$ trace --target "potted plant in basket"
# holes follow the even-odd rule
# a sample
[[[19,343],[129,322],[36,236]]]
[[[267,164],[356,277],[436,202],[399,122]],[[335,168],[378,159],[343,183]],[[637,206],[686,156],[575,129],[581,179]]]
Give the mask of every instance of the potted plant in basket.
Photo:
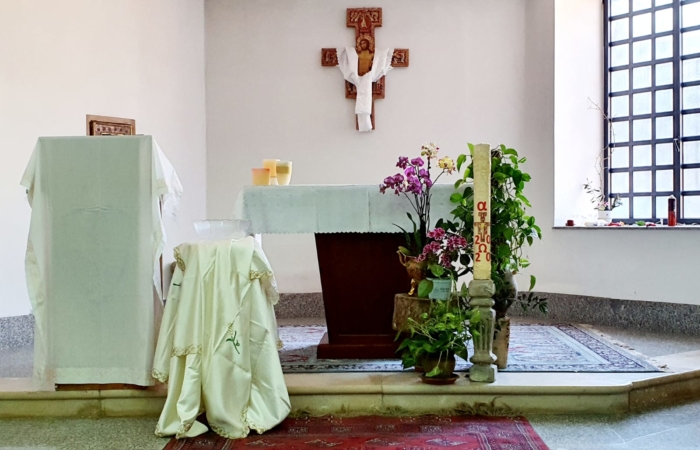
[[[491,253],[492,279],[495,285],[494,306],[497,321],[494,339],[494,352],[498,358],[496,363],[499,368],[505,368],[507,364],[508,339],[510,331],[510,320],[506,315],[509,308],[517,301],[524,309],[536,308],[543,312],[547,312],[547,301],[531,292],[536,282],[535,276],[531,274],[529,292],[519,294],[515,276],[520,270],[529,266],[529,261],[523,256],[523,250],[532,245],[535,239],[541,239],[541,229],[536,225],[534,217],[527,214],[527,208],[532,206],[523,193],[524,187],[531,179],[530,175],[521,170],[521,164],[526,163],[526,158],[520,158],[516,150],[501,145],[491,151]],[[452,194],[451,200],[456,206],[453,212],[453,221],[438,222],[438,225],[460,234],[469,242],[473,242],[473,189],[467,181],[471,179],[473,174],[473,145],[469,143],[470,155],[459,155],[457,162],[457,170],[462,172],[462,176],[455,184],[456,190],[465,185],[463,192]]]
[[[467,345],[473,335],[478,335],[475,326],[478,322],[478,313],[472,313],[464,303],[451,301],[433,303],[429,312],[422,314],[419,321],[408,318],[409,335],[402,341],[397,351],[402,352],[402,363],[404,367],[418,366],[418,361],[422,362],[422,368],[425,373],[421,375],[421,381],[430,384],[451,384],[459,377],[453,373],[456,364],[455,355],[467,360],[468,356]]]
[[[622,201],[619,194],[612,195],[608,198],[601,189],[593,187],[592,181],[587,180],[583,187],[587,194],[591,195],[591,203],[594,204],[598,214],[598,220],[602,220],[609,224],[612,220],[612,211],[617,207],[622,205]]]

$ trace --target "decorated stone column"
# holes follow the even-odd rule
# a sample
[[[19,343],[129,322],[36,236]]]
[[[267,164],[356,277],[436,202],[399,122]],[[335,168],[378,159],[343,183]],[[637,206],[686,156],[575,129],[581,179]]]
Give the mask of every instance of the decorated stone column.
[[[473,279],[469,284],[472,312],[479,312],[480,322],[477,327],[480,336],[474,338],[474,353],[470,360],[474,365],[470,368],[470,380],[476,382],[495,382],[497,368],[494,364],[496,359],[492,351],[495,316],[495,312],[492,308],[494,303],[492,298],[495,292],[495,287],[491,277],[491,238],[490,234],[491,164],[491,153],[490,146],[485,144],[475,145],[473,157],[474,201],[474,262]]]

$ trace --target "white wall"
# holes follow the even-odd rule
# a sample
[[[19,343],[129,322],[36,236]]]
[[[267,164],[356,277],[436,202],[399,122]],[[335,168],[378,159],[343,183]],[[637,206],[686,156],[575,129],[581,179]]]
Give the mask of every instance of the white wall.
[[[444,154],[455,156],[467,151],[466,142],[507,143],[529,154],[543,143],[535,138],[531,148],[524,147],[525,137],[531,134],[521,119],[531,113],[533,105],[526,102],[529,88],[522,74],[526,67],[527,1],[443,0],[435,3],[422,0],[376,0],[371,6],[383,7],[383,26],[375,31],[378,47],[409,47],[411,67],[393,70],[387,77],[386,99],[376,101],[377,129],[368,135],[355,132],[352,100],[344,99],[343,80],[338,68],[320,66],[320,48],[353,45],[354,29],[345,27],[346,7],[368,6],[365,0],[352,0],[342,3],[319,0],[274,1],[210,0],[206,3],[208,183],[208,213],[210,217],[230,217],[239,188],[250,181],[250,167],[258,167],[262,158],[290,159],[294,162],[293,183],[344,183],[379,184],[384,177],[394,173],[398,155],[418,155],[422,144],[435,139]],[[262,239],[283,292],[321,291],[313,235],[270,236]]]
[[[532,212],[543,227],[544,239],[529,251],[533,265],[528,273],[536,274],[540,291],[629,299],[700,304],[691,280],[696,270],[700,240],[696,230],[552,230],[589,203],[580,185],[595,174],[592,161],[602,144],[600,115],[589,108],[588,96],[597,103],[602,101],[601,0],[444,0],[436,3],[419,0],[376,0],[372,5],[384,7],[384,25],[376,32],[378,46],[410,47],[411,67],[390,72],[386,99],[377,102],[377,131],[359,135],[353,128],[353,103],[344,98],[339,70],[320,66],[319,48],[352,45],[353,30],[345,27],[345,7],[366,6],[366,2],[351,0],[342,4],[318,0],[261,1],[207,0],[206,8],[208,151],[208,212],[211,217],[230,217],[237,191],[250,180],[249,168],[259,166],[262,157],[294,160],[294,183],[377,183],[392,171],[396,156],[415,153],[423,142],[436,139],[445,153],[454,156],[464,151],[466,142],[507,143],[528,157],[527,170],[534,176],[527,192],[534,206]],[[320,291],[313,236],[265,236],[265,246],[284,292]]]
[[[573,219],[580,224],[584,221],[582,217],[587,213],[596,216],[590,198],[581,187],[588,178],[598,187],[601,178],[596,168],[602,169],[603,131],[603,115],[596,107],[604,108],[603,13],[602,2],[594,0],[567,0],[556,2],[555,17],[555,167],[554,175],[555,197],[555,224],[564,225],[567,219]]]
[[[137,133],[154,135],[178,172],[185,189],[181,213],[176,222],[166,222],[170,246],[166,251],[166,261],[171,258],[173,245],[193,237],[192,220],[205,217],[206,169],[204,50],[204,9],[202,0],[124,0],[117,2],[102,0],[67,0],[0,1],[0,162],[0,317],[30,313],[24,278],[24,256],[30,213],[25,194],[19,182],[38,136],[85,135],[85,114],[97,114],[136,118]]]
[[[541,245],[535,246],[530,253],[533,261],[532,272],[537,274],[541,291],[627,299],[694,304],[700,304],[700,298],[692,280],[696,277],[700,247],[700,230],[677,229],[671,230],[564,229],[554,230],[548,229]],[[556,162],[555,182],[547,186],[539,185],[531,195],[538,204],[554,195],[552,188],[556,189],[556,216],[536,208],[537,218],[547,225],[560,225],[581,207],[590,208],[589,199],[581,194],[581,184],[586,176],[592,176],[591,163],[602,147],[602,127],[599,113],[588,109],[588,96],[595,100],[595,92],[603,80],[594,73],[602,73],[601,27],[602,7],[599,0],[556,0],[556,82],[555,151],[543,146],[536,161],[548,168],[553,154]],[[538,169],[537,176],[552,177]]]

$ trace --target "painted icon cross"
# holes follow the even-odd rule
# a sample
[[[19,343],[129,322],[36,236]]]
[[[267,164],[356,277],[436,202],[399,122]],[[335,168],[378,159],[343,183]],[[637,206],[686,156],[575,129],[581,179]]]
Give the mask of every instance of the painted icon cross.
[[[382,26],[382,8],[347,8],[346,26],[355,28],[355,48],[358,55],[358,75],[361,76],[371,70],[375,47],[374,28]],[[385,88],[386,84],[385,77],[381,78],[372,84],[372,112],[371,116],[372,128],[375,129],[374,99],[383,99],[385,95]],[[409,67],[409,49],[394,49],[392,57],[391,66],[395,68],[400,67]],[[337,49],[333,48],[323,48],[321,54],[322,66],[334,66],[338,65]],[[354,100],[357,96],[357,88],[351,83],[345,80],[345,98]]]

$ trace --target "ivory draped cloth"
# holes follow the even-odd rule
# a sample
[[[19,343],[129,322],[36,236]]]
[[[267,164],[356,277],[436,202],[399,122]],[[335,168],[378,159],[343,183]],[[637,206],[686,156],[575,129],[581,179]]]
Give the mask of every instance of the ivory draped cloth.
[[[160,291],[160,270],[159,259],[165,245],[166,237],[161,218],[161,200],[165,212],[176,213],[183,188],[172,166],[151,136],[81,137],[39,138],[21,181],[27,192],[32,210],[26,257],[27,286],[35,320],[34,376],[41,388],[53,388],[53,384],[122,383],[146,386],[154,384],[150,375],[155,347],[156,323],[163,306],[153,291]]]
[[[364,233],[392,233],[401,232],[397,225],[409,230],[412,226],[406,214],[410,211],[415,221],[419,219],[404,196],[397,196],[391,191],[381,194],[377,185],[290,185],[288,186],[244,186],[239,193],[234,208],[233,218],[251,220],[251,232],[258,234],[333,233],[347,232]],[[452,184],[436,184],[431,189],[431,221],[433,226],[438,218],[449,218],[456,205],[450,202],[450,195],[456,192]],[[462,185],[461,191],[468,185]]]
[[[360,77],[358,71],[358,56],[355,48],[351,47],[342,47],[336,49],[338,60],[338,65],[343,75],[344,79],[356,86],[357,92],[355,110],[358,120],[358,128],[360,132],[372,131],[372,125],[370,116],[372,112],[372,84],[384,76],[392,69],[391,64],[394,48],[382,49],[376,49],[373,56],[373,61],[371,70]]]
[[[194,437],[207,431],[207,427],[195,419],[205,411],[210,427],[219,435],[232,439],[246,437],[251,429],[261,433],[279,424],[288,414],[291,408],[279,358],[277,327],[273,306],[278,302],[278,296],[272,270],[260,246],[252,236],[236,241],[209,241],[183,244],[176,248],[177,267],[173,277],[161,327],[154,361],[153,376],[162,382],[168,382],[167,398],[156,429],[158,436]]]

